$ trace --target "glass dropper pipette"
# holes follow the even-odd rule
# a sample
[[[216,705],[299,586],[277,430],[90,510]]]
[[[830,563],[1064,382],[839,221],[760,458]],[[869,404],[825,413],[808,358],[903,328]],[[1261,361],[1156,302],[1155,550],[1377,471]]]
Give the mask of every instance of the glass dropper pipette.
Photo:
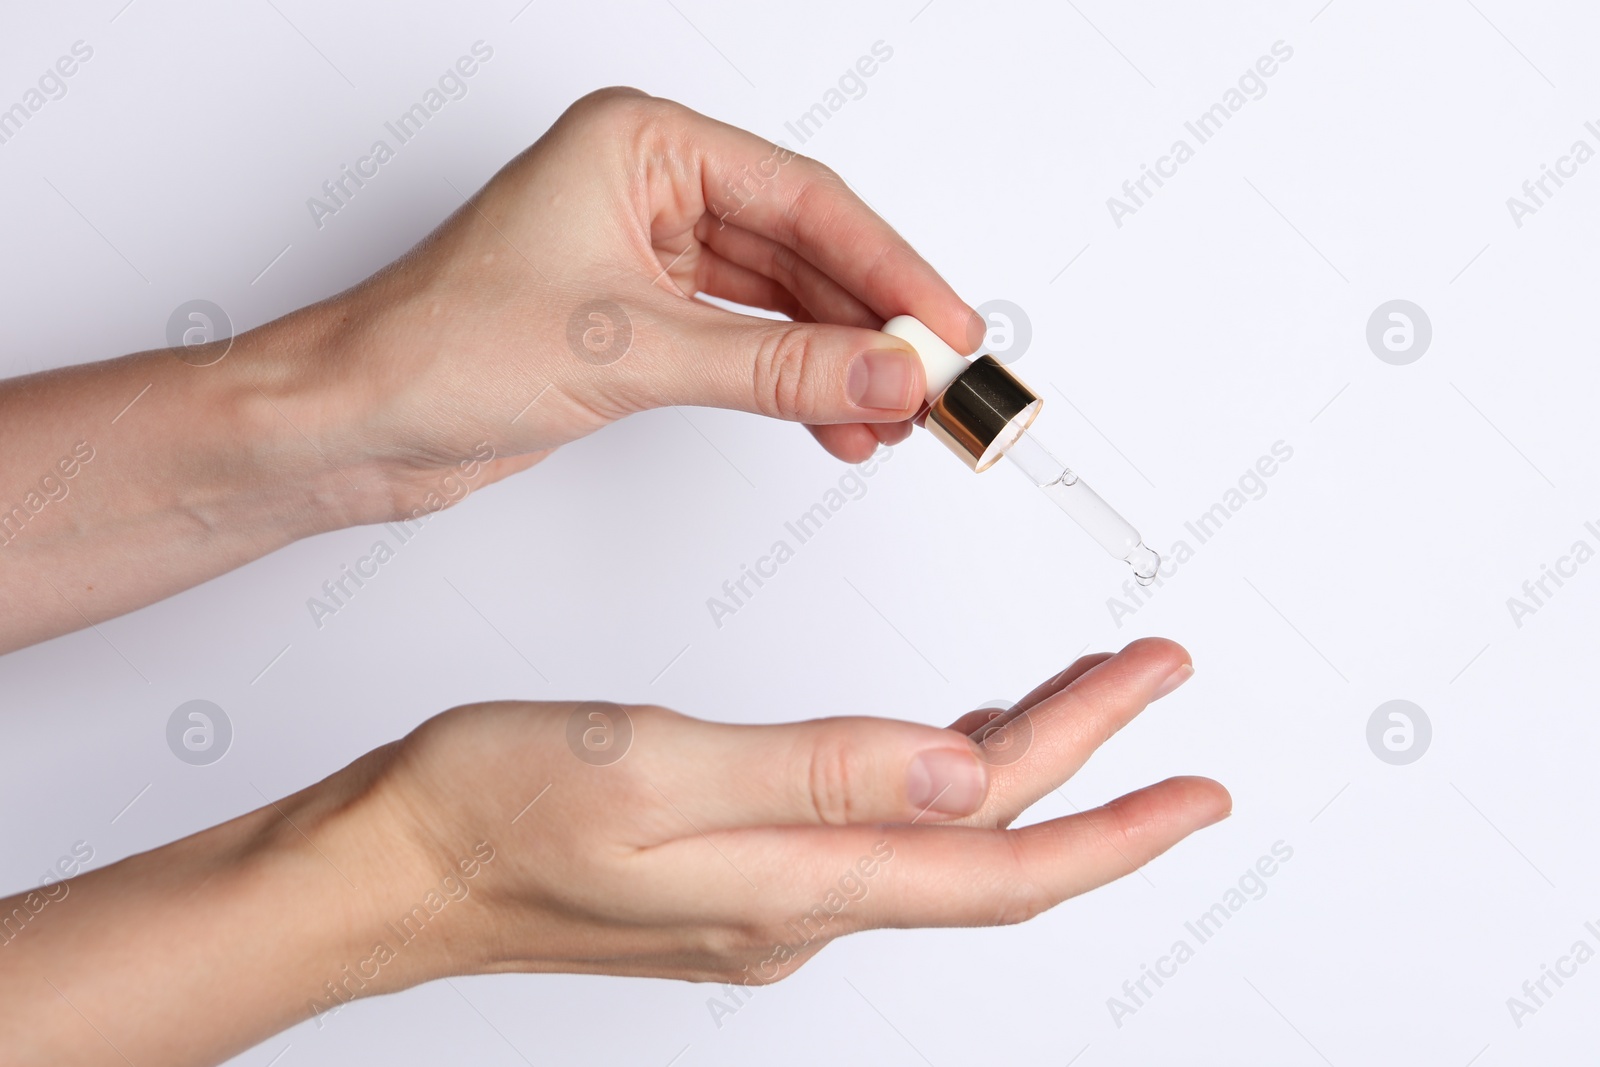
[[[1153,550],[1144,545],[1137,529],[1103,500],[1091,487],[1057,459],[1024,429],[1003,452],[1016,468],[1081,527],[1112,556],[1129,563],[1139,585],[1149,585],[1155,580],[1161,557]]]
[[[990,354],[968,361],[912,316],[897,316],[886,323],[882,330],[908,343],[921,359],[926,373],[928,409],[926,427],[977,472],[986,470],[1004,456],[1111,555],[1128,563],[1141,586],[1155,581],[1161,557],[1144,544],[1137,530],[1081,479],[1026,432],[1043,401]]]

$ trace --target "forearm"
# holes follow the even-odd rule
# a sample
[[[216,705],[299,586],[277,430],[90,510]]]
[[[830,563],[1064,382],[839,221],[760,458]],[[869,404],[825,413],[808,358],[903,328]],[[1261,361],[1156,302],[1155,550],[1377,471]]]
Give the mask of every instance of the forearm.
[[[225,357],[210,366],[193,366],[164,349],[0,382],[0,653],[83,627],[163,598],[313,533],[388,517],[389,493],[383,471],[369,459],[337,350],[339,305],[329,303],[296,313],[236,338]]]
[[[7,1063],[22,1065],[156,1063],[173,1066],[217,1063],[279,1031],[359,996],[390,992],[436,975],[449,940],[449,915],[415,947],[363,978],[351,977],[386,933],[382,917],[400,919],[404,901],[437,880],[400,844],[401,836],[381,831],[363,801],[365,769],[381,759],[381,752],[306,791],[196,835],[78,877],[0,902],[0,1043]]]
[[[910,347],[869,327],[895,314],[911,312],[964,352],[975,346],[983,322],[914,251],[827,169],[751,135],[636,91],[611,88],[587,96],[405,257],[339,296],[237,338],[226,355],[187,348],[154,352],[0,383],[0,653],[152,603],[314,532],[434,511],[636,411],[675,403],[731,408],[805,422],[835,457],[860,463],[882,443],[905,438],[925,393],[922,367]],[[797,322],[733,315],[686,297],[696,292],[774,310]],[[762,195],[733,206],[726,196],[753,173],[763,175]]]

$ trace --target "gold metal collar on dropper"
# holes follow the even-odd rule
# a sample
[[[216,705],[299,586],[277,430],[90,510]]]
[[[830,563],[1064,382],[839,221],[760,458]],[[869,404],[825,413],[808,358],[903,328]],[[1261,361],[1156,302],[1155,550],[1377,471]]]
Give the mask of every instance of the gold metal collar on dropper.
[[[920,359],[925,375],[925,397],[929,406],[925,426],[974,471],[985,471],[1003,455],[1110,554],[1130,565],[1140,585],[1154,584],[1158,577],[1162,557],[1144,544],[1139,532],[1080,478],[1026,432],[1042,405],[1041,399],[990,354],[969,362],[916,318],[901,314],[884,323],[882,331],[907,343]]]
[[[990,354],[972,361],[930,404],[926,427],[972,469],[981,472],[992,466],[1027,428],[1038,414],[1043,402],[1031,389]]]

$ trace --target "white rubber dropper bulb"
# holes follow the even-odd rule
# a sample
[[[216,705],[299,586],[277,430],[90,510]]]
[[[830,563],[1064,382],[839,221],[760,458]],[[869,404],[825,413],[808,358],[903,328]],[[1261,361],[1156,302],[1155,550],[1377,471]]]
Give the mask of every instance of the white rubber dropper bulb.
[[[970,364],[968,359],[959,354],[919,320],[909,315],[899,315],[886,322],[881,331],[906,341],[918,355],[924,368],[927,381],[926,402],[933,403]]]

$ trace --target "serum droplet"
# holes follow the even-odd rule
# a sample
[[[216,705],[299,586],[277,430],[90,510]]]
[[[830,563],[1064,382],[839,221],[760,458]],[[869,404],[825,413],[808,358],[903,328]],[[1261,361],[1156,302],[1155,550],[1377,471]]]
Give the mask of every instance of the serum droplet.
[[[1157,553],[1140,542],[1125,558],[1134,571],[1135,579],[1140,586],[1147,586],[1153,584],[1156,578],[1161,558]]]

